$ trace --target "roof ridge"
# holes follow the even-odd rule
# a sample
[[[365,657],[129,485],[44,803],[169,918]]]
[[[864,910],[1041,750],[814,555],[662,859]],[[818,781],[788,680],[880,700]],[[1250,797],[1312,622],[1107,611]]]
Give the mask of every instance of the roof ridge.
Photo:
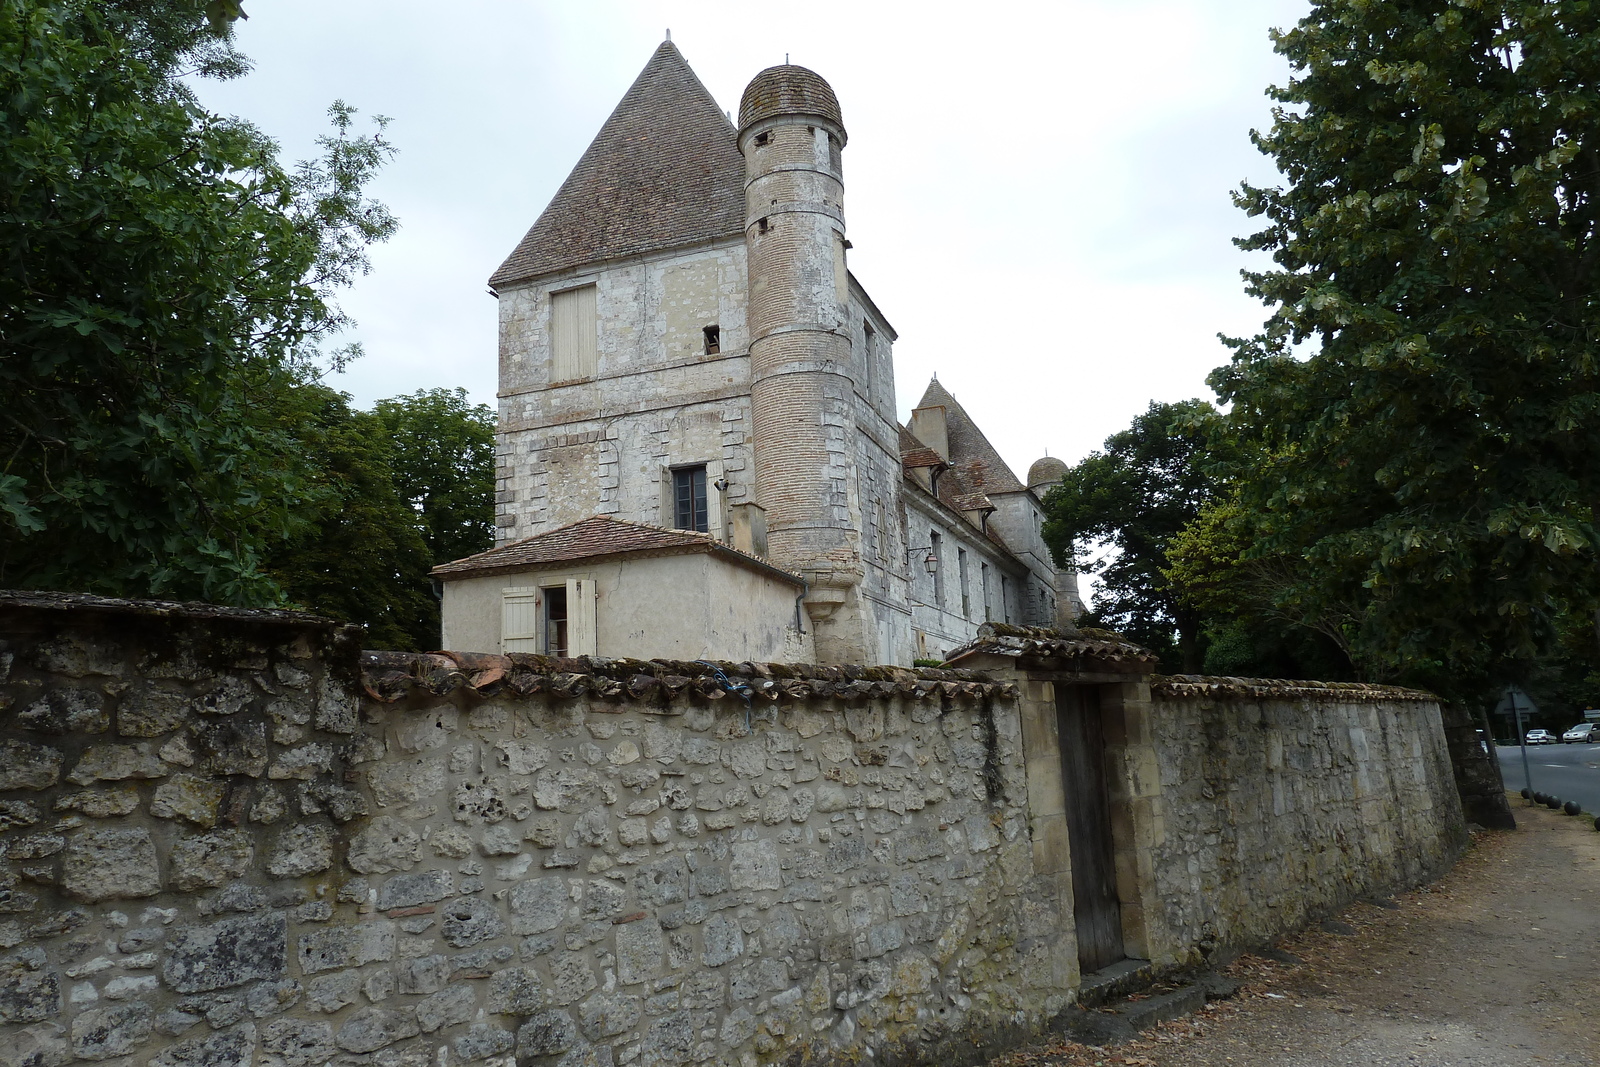
[[[672,42],[662,42],[630,85],[537,220],[488,281],[492,287],[507,286],[570,268],[742,234],[744,218],[744,162],[737,145],[737,132],[721,107]]]

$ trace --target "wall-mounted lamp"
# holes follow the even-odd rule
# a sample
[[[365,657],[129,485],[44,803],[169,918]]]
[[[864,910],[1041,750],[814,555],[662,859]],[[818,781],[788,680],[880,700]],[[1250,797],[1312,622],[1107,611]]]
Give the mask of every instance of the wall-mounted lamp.
[[[924,552],[928,553],[923,560],[924,567],[927,573],[931,575],[937,573],[939,561],[931,545],[917,548],[908,548],[906,554],[906,563],[909,568],[911,558],[914,554]]]
[[[713,482],[713,486],[720,492],[726,492],[729,487],[729,482],[725,479],[720,479]]]

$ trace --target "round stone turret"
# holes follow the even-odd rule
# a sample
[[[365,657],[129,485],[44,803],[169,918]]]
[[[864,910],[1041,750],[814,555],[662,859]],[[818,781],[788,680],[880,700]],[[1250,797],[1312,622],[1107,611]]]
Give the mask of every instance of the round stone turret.
[[[769,68],[759,73],[746,88],[740,104],[739,125],[741,131],[763,120],[781,116],[803,116],[823,119],[838,127],[842,142],[844,132],[840,108],[832,87],[819,75],[804,67],[788,64]]]
[[[823,78],[802,67],[787,65],[764,70],[751,82],[741,101],[738,145],[746,164],[746,235],[754,472],[757,503],[766,511],[769,559],[808,582],[805,604],[814,624],[816,655],[825,662],[865,662],[877,655],[875,635],[861,599],[862,579],[861,517],[852,439],[855,424],[850,294],[846,250],[841,151],[845,139],[837,98]]]
[[[1058,484],[1067,473],[1069,469],[1067,464],[1059,458],[1047,456],[1035,461],[1029,469],[1027,481],[1028,488],[1036,491],[1050,488]]]

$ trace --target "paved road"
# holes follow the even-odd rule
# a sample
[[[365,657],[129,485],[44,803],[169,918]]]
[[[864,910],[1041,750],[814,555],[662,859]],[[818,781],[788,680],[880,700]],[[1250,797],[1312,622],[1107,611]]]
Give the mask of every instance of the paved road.
[[[1528,746],[1527,753],[1535,790],[1552,794],[1566,800],[1575,800],[1588,812],[1600,814],[1600,743]],[[1506,787],[1515,793],[1526,785],[1520,748],[1516,746],[1500,746],[1497,750]]]

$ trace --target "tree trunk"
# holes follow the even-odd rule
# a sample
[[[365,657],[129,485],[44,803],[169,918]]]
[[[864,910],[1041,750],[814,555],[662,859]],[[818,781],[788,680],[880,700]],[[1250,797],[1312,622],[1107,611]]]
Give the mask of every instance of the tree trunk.
[[[1178,649],[1183,674],[1199,674],[1203,671],[1204,650],[1201,644],[1199,618],[1191,613],[1176,613],[1176,620],[1178,631]]]

